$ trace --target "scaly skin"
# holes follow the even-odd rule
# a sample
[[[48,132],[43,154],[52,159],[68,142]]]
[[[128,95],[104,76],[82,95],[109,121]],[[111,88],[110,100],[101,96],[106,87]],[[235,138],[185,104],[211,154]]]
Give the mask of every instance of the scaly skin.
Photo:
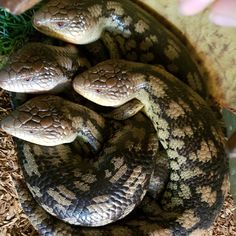
[[[92,153],[90,161],[84,157],[83,150],[80,150],[80,142],[75,149],[75,144],[67,145],[59,145],[52,147],[41,146],[26,142],[19,141],[21,149],[19,162],[23,170],[25,180],[30,191],[42,208],[52,215],[64,221],[74,225],[91,226],[100,226],[114,222],[124,217],[131,212],[144,197],[149,185],[150,178],[154,170],[155,165],[154,161],[157,153],[158,143],[156,133],[151,123],[143,115],[139,114],[130,122],[111,135],[99,154]],[[100,131],[100,129],[93,120],[89,121],[91,117],[81,115],[83,122],[81,125],[83,130],[89,122],[93,123],[94,129]]]
[[[19,162],[23,170],[25,180],[34,198],[50,214],[64,221],[75,225],[92,226],[99,226],[113,222],[124,217],[132,211],[145,195],[149,185],[153,194],[156,195],[158,190],[164,183],[160,183],[160,187],[155,186],[154,179],[164,178],[165,182],[168,176],[160,175],[158,170],[159,164],[167,167],[167,163],[162,164],[160,160],[156,160],[156,169],[154,174],[155,165],[154,161],[157,151],[158,143],[156,134],[150,122],[141,115],[138,116],[115,134],[110,139],[104,146],[103,152],[99,155],[95,154],[100,150],[105,135],[108,131],[105,126],[106,122],[103,117],[83,106],[65,100],[57,96],[51,95],[41,95],[30,100],[20,106],[1,121],[2,128],[22,139],[32,142],[38,143],[43,146],[17,140],[21,145]],[[94,164],[84,161],[84,153],[85,143],[89,143],[91,149],[89,152],[93,157]],[[58,145],[74,141],[77,136],[77,141],[70,145]],[[153,179],[150,182],[151,174]],[[46,147],[51,145],[55,147]]]
[[[100,105],[117,107],[134,99],[139,100],[143,105],[143,111],[151,120],[156,130],[161,143],[167,153],[170,163],[170,178],[161,201],[163,208],[168,211],[172,211],[181,214],[174,220],[169,222],[169,228],[173,235],[186,235],[194,231],[207,229],[212,223],[219,212],[223,203],[225,193],[224,186],[228,176],[228,164],[224,146],[224,136],[211,110],[203,100],[192,90],[172,75],[161,68],[140,63],[130,62],[122,60],[109,60],[101,63],[76,77],[73,82],[74,89],[80,94],[90,100]]]
[[[104,41],[109,50],[111,58],[119,58],[151,64],[161,64],[170,72],[191,86],[196,91],[204,97],[206,97],[207,93],[204,79],[199,71],[198,66],[186,47],[186,44],[182,43],[178,38],[158,21],[139,6],[131,1],[127,0],[91,0],[51,0],[36,12],[33,18],[33,24],[36,29],[50,36],[69,42],[76,44],[87,44],[95,41],[100,38]],[[108,31],[110,34],[103,33]]]
[[[30,93],[36,93],[59,92],[70,86],[72,78],[76,72],[81,71],[89,67],[87,60],[82,55],[75,46],[65,46],[63,47],[48,45],[41,43],[29,43],[15,53],[11,55],[6,66],[0,71],[0,87],[11,92]]]
[[[99,150],[102,142],[103,142],[103,131],[105,127],[105,120],[95,112],[81,105],[73,103],[54,95],[41,95],[30,100],[18,107],[7,116],[1,120],[0,124],[2,129],[8,133],[18,138],[41,145],[48,146],[53,146],[65,143],[69,143],[73,141],[78,137],[82,138],[92,145],[95,151]],[[97,143],[93,141],[97,139]],[[84,120],[86,116],[87,120]]]
[[[88,43],[95,40],[100,37],[101,33],[104,29],[110,31],[114,41],[110,42],[110,38],[102,35],[103,41],[108,43],[112,57],[120,57],[136,61],[143,61],[154,64],[159,63],[184,81],[189,83],[195,90],[205,98],[207,93],[196,64],[183,44],[162,25],[130,1],[121,0],[121,1],[73,1],[68,0],[66,1],[51,1],[35,15],[34,22],[36,28],[49,35],[58,37],[63,40],[81,44]],[[223,200],[224,190],[222,180],[225,176],[227,166],[226,160],[218,152],[219,156],[214,167],[210,174],[208,169],[204,169],[204,175],[200,176],[201,172],[199,167],[189,174],[191,175],[196,174],[196,180],[202,178],[206,181],[208,177],[212,179],[208,185],[195,191],[191,188],[191,195],[196,192],[193,202],[200,206],[198,212],[194,207],[186,204],[192,202],[188,199],[184,201],[186,208],[180,212],[176,212],[172,215],[165,212],[161,213],[162,217],[158,217],[155,207],[152,213],[155,215],[146,214],[142,207],[142,214],[135,218],[119,223],[99,229],[87,229],[75,228],[68,226],[62,234],[67,235],[71,234],[76,235],[98,235],[102,233],[104,235],[151,235],[156,233],[158,235],[188,235],[192,233],[196,235],[200,235],[208,228],[218,211]],[[184,193],[188,193],[185,182],[183,185],[176,185],[182,198]],[[178,172],[174,168],[177,162],[172,161],[173,172],[171,176],[178,179]],[[174,199],[169,196],[174,201],[174,205],[178,204],[178,198]],[[170,98],[178,100],[170,91]],[[112,80],[108,84],[111,88],[114,82]],[[178,196],[178,192],[174,191],[174,196]],[[185,131],[181,130],[179,132],[186,135]],[[175,183],[168,188],[175,188]],[[99,24],[91,27],[94,22]],[[168,199],[168,189],[165,196]],[[177,163],[177,167],[179,167],[182,163]],[[205,177],[205,172],[210,175]],[[89,38],[85,36],[88,32]],[[220,156],[222,163],[219,163]],[[144,71],[149,67],[144,67]],[[176,180],[171,180],[173,184]],[[215,185],[215,189],[210,187]],[[210,213],[206,214],[207,209]],[[180,162],[185,159],[179,159]],[[204,219],[207,223],[204,225]],[[132,23],[129,22],[131,18]],[[212,120],[208,123],[211,124]]]

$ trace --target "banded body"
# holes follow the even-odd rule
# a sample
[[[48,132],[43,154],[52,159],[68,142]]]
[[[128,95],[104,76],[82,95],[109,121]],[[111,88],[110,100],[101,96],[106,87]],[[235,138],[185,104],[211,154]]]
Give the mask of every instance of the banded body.
[[[19,141],[21,144],[19,161],[22,167],[26,183],[32,195],[43,208],[49,213],[64,221],[74,225],[93,226],[99,226],[107,224],[122,218],[128,214],[138,205],[145,195],[149,185],[150,178],[153,172],[154,165],[158,144],[156,133],[151,124],[145,117],[139,115],[135,117],[134,121],[127,124],[109,138],[100,154],[95,155],[93,152],[90,156],[90,160],[83,157],[84,153],[79,144],[63,145],[59,145],[52,147],[41,146],[26,142]]]
[[[141,7],[129,0],[98,0],[94,1],[88,0],[68,0],[64,1],[60,0],[51,0],[39,9],[35,14],[33,18],[33,24],[36,29],[50,36],[69,42],[76,44],[88,44],[95,41],[100,38],[103,40],[110,53],[110,58],[119,58],[151,64],[161,64],[170,72],[191,86],[196,91],[204,97],[208,96],[207,95],[204,79],[201,74],[195,61],[184,44],[160,22],[155,17],[148,13]]]
[[[169,228],[173,235],[187,235],[195,230],[205,229],[211,226],[223,203],[225,191],[225,182],[227,179],[228,164],[224,147],[224,136],[211,110],[203,100],[192,90],[172,75],[159,67],[120,60],[109,60],[101,63],[76,77],[73,82],[73,86],[76,91],[88,99],[100,105],[115,107],[126,103],[133,99],[138,99],[143,105],[143,111],[151,120],[156,130],[161,143],[167,153],[170,163],[170,177],[161,201],[162,208],[169,211],[170,210],[177,214],[176,219],[169,222]]]
[[[63,2],[59,1],[50,1],[45,9],[40,10],[36,15],[34,21],[35,26],[43,32],[67,41],[78,39],[79,35],[83,35],[79,43],[89,43],[82,40],[95,40],[94,35],[100,35],[104,27],[111,32],[112,37],[106,34],[102,34],[103,41],[108,45],[111,57],[121,57],[133,60],[139,60],[156,64],[161,64],[171,72],[189,83],[198,92],[205,97],[207,93],[201,79],[197,66],[190,56],[188,51],[182,43],[162,25],[130,1],[68,1]],[[225,175],[226,161],[222,159],[222,166],[218,166],[212,165],[214,170],[211,175],[211,183],[203,188],[198,190],[197,196],[201,198],[194,199],[200,208],[199,213],[190,203],[190,199],[186,200],[189,204],[183,212],[175,212],[171,214],[161,212],[162,216],[158,216],[158,211],[153,210],[153,214],[146,214],[146,206],[142,207],[137,217],[132,216],[123,221],[97,229],[91,229],[69,226],[62,223],[58,225],[59,229],[64,227],[65,231],[51,231],[51,236],[55,233],[67,235],[86,235],[90,234],[95,235],[151,235],[156,233],[158,235],[188,235],[192,232],[198,235],[206,231],[204,229],[208,227],[214,217],[215,213],[213,213],[209,220],[207,214],[206,225],[204,225],[203,220],[206,216],[205,211],[201,209],[204,204],[208,210],[217,212],[223,200],[224,190],[223,184],[219,183]],[[205,174],[210,172],[204,168],[203,175],[201,171],[188,172],[189,177],[194,174],[198,175],[199,182],[202,177],[206,181]],[[183,192],[186,185],[178,185],[172,180],[174,190],[178,189],[180,194]],[[47,233],[44,227],[46,222],[44,221],[39,227],[43,235]],[[87,24],[87,19],[93,19],[95,23],[95,28],[90,28],[91,21]],[[218,200],[218,206],[215,200],[209,208],[209,202],[215,195]],[[214,184],[216,191],[211,190],[213,180],[218,175]],[[174,173],[176,164],[172,161]],[[89,37],[84,37],[85,33],[89,33]],[[127,20],[131,20],[132,24],[128,24]],[[181,166],[182,159],[177,163]],[[178,191],[173,192],[178,197]],[[155,35],[157,36],[158,45],[156,41]],[[54,30],[50,34],[48,30]],[[138,38],[132,37],[135,34]],[[194,192],[191,187],[191,194]],[[134,24],[138,30],[134,29]],[[151,205],[155,205],[154,200]],[[56,226],[59,221],[55,221]],[[112,86],[113,82],[108,84]],[[204,199],[205,195],[209,197]],[[201,169],[197,166],[197,170]]]
[[[94,187],[91,183],[91,178],[96,177],[88,171],[91,161],[86,158],[81,159],[77,154],[85,149],[83,145],[73,143],[64,145],[59,145],[52,147],[48,147],[17,140],[19,162],[22,168],[27,186],[23,181],[17,180],[17,189],[21,205],[35,229],[42,235],[87,235],[89,232],[99,236],[101,232],[105,232],[110,235],[117,235],[120,231],[120,227],[113,227],[118,224],[114,223],[107,227],[96,229],[80,228],[73,225],[66,224],[62,221],[52,216],[55,209],[59,208],[62,215],[62,201],[69,203],[74,196],[73,191],[86,191],[86,188]],[[124,182],[131,185],[134,190],[138,172],[133,168],[137,159],[143,153],[144,157],[140,159],[141,177],[143,178],[146,171],[150,172],[147,177],[152,173],[148,189],[152,195],[156,195],[157,189],[161,190],[168,177],[168,165],[165,154],[160,158],[159,153],[156,157],[156,163],[150,163],[152,158],[148,160],[148,157],[153,155],[157,147],[156,135],[151,126],[147,124],[148,120],[140,115],[131,121],[130,121],[118,135],[120,136],[125,133],[125,146],[120,137],[117,144],[125,147],[132,145],[132,138],[130,139],[130,122],[134,122],[136,127],[135,134],[134,150],[125,150],[119,159],[125,158],[130,151],[134,157],[130,162],[132,166],[128,171],[132,172],[130,181]],[[119,201],[118,207],[121,206],[122,201],[126,201],[116,189],[120,189],[119,184],[124,180],[127,175],[127,168],[121,167],[116,176],[107,174],[107,180],[119,177],[123,179],[115,179],[114,193]],[[100,194],[101,188],[106,182],[102,179],[98,180],[97,194]],[[47,188],[53,184],[57,183],[59,179],[59,186],[48,189],[52,197],[47,196]],[[126,219],[128,225],[132,221],[132,218],[140,218],[140,214],[132,213],[133,217]],[[75,186],[71,183],[74,178],[79,178],[80,175],[82,180],[80,186],[78,181]],[[115,210],[104,203],[102,210],[103,214],[106,210],[112,211]],[[38,203],[35,199],[42,203],[41,197],[43,198],[45,211]],[[93,206],[95,210],[96,205],[101,206],[101,202],[97,202],[99,197]],[[138,230],[138,226],[136,224],[134,232],[140,231],[141,235],[142,229]],[[109,152],[115,149],[115,143],[113,147],[109,147]],[[72,209],[74,203],[71,202],[68,211]],[[130,197],[130,190],[128,185],[126,189]],[[90,153],[90,158],[94,159],[94,153]],[[56,202],[56,207],[48,207]],[[142,139],[141,143],[137,143],[137,139]],[[112,165],[106,165],[106,167],[112,169]],[[146,166],[152,171],[144,170]],[[72,187],[72,191],[69,191],[68,187]],[[144,211],[141,218],[145,217]],[[155,168],[155,174],[153,171],[153,165]],[[99,195],[102,201],[103,195]],[[24,119],[23,115],[18,118]],[[103,152],[108,153],[106,148]],[[164,168],[165,172],[160,175]],[[30,190],[33,195],[29,194],[29,188]],[[84,201],[78,199],[80,203]],[[146,217],[151,217],[148,213]],[[137,193],[135,197],[137,202]],[[95,218],[98,220],[98,214]],[[81,174],[86,171],[85,175]],[[130,141],[127,143],[128,137]],[[118,148],[120,153],[121,148]],[[101,159],[98,159],[100,164]],[[88,223],[88,216],[86,220]],[[78,170],[81,170],[79,174]]]

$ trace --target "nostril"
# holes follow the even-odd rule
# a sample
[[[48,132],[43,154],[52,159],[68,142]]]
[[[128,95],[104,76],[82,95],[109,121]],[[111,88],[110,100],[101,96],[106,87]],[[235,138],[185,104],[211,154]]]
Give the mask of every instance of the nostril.
[[[33,23],[32,21],[33,25],[33,26],[37,27],[36,28],[42,25],[44,18],[43,14],[39,12],[37,12],[33,17]]]
[[[40,25],[39,21],[37,17],[33,17],[33,23],[32,21],[33,25],[34,26],[36,27]]]
[[[3,118],[0,123],[1,129],[7,132],[13,125],[13,120],[11,116],[6,116],[8,117]]]
[[[7,71],[3,70],[1,71],[0,72],[0,87],[7,90],[5,87],[7,83],[9,80],[9,73]]]
[[[0,123],[1,128],[6,131],[10,129],[10,130],[14,128],[18,128],[21,127],[22,123],[18,118],[19,118],[19,113],[16,109],[15,111],[13,111],[8,115],[1,120]]]

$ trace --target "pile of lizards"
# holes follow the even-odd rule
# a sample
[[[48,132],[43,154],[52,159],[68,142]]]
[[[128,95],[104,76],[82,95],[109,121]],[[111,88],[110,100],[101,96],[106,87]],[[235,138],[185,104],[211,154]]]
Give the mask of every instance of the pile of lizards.
[[[25,182],[16,183],[21,204],[33,226],[43,235],[203,235],[211,225],[221,209],[225,196],[228,177],[228,162],[225,152],[224,135],[218,112],[211,105],[203,76],[196,62],[182,42],[150,14],[131,1],[77,0],[51,0],[35,13],[33,23],[36,29],[49,36],[71,43],[67,46],[61,42],[57,45],[49,45],[41,43],[30,43],[11,56],[7,65],[0,73],[0,86],[11,92],[14,111],[0,122],[2,129],[16,137],[20,165],[23,171]]]

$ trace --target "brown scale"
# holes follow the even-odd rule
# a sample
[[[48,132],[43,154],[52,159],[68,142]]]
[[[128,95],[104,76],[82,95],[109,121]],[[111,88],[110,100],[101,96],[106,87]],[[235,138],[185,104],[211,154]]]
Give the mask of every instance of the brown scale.
[[[79,75],[73,80],[73,87],[80,94],[90,100],[100,105],[118,107],[135,99],[139,100],[142,104],[141,109],[151,120],[156,130],[161,143],[166,151],[169,159],[170,171],[169,179],[160,202],[164,211],[161,211],[159,218],[163,217],[160,223],[156,223],[157,228],[163,223],[167,229],[173,230],[173,235],[179,232],[177,235],[187,235],[193,232],[204,232],[210,227],[220,210],[223,203],[225,194],[221,189],[224,183],[224,179],[228,173],[228,162],[224,147],[224,136],[220,127],[212,111],[201,97],[175,77],[164,70],[162,68],[140,63],[130,62],[123,60],[107,60]],[[190,130],[186,136],[175,137],[171,131],[178,129],[182,130],[186,125],[190,125]],[[116,82],[113,87],[106,87],[106,82],[111,78],[116,78]],[[187,176],[186,173],[193,173],[197,167],[202,170],[201,175]],[[170,220],[168,217],[170,211],[175,214],[175,218]],[[122,85],[123,91],[117,90],[118,85]],[[133,86],[125,86],[126,81]],[[214,126],[215,134],[210,132]],[[182,106],[184,101],[189,106]],[[93,78],[97,72],[97,79]]]
[[[110,15],[116,15],[120,26],[124,23],[125,29],[113,34],[115,41],[112,45],[107,46],[111,48],[118,47],[119,56],[133,60],[142,60],[156,64],[162,62],[167,69],[179,77],[186,79],[188,83],[194,87],[197,91],[205,97],[206,95],[205,86],[201,81],[201,76],[194,61],[182,43],[164,27],[140,8],[131,2],[123,0],[121,1],[97,1],[97,4],[105,4],[101,5],[93,6],[91,1],[63,1],[55,0],[48,3],[43,10],[47,13],[37,13],[34,22],[35,26],[43,32],[56,37],[60,38],[62,37],[54,32],[62,30],[63,39],[67,41],[71,40],[67,34],[65,24],[63,24],[65,13],[72,11],[77,13],[70,15],[71,19],[76,18],[79,14],[81,3],[85,9],[83,9],[79,18],[86,17],[92,12],[92,15],[97,17],[95,21],[92,19],[90,23],[99,22],[99,16],[104,16],[109,24],[104,26],[109,30],[109,27],[115,23],[110,21]],[[110,235],[137,235],[137,231],[141,235],[147,235],[153,232],[157,232],[163,235],[187,235],[192,229],[188,226],[195,224],[204,214],[194,209],[186,210],[183,215],[179,217],[178,228],[170,222],[165,223],[162,218],[158,223],[158,218],[153,218],[149,215],[145,215],[145,207],[141,207],[138,216],[131,215],[129,218],[116,224],[97,229],[74,228],[73,226],[64,225],[46,215],[44,223],[40,218],[41,223],[47,225],[48,229],[56,232],[60,231],[63,235],[78,235],[78,231],[83,235],[99,235],[102,233]],[[48,17],[51,19],[58,18],[54,21],[48,21],[53,30],[46,32],[40,20]],[[185,134],[191,137],[191,125],[185,127]],[[206,173],[206,169],[203,169],[201,165],[196,173],[197,177],[201,173]],[[132,82],[127,87],[120,85],[125,95],[125,89],[133,88]],[[193,232],[199,235],[204,231],[200,227]],[[39,231],[43,229],[41,224],[34,225]],[[204,194],[204,189],[198,188],[198,194]],[[175,218],[177,215],[169,213],[169,218]],[[81,30],[87,23],[82,20]],[[34,218],[33,214],[29,214],[29,218],[31,218],[33,223]],[[89,37],[87,39],[94,39],[90,33],[88,28]],[[111,88],[115,81],[112,79],[112,83],[108,83]],[[135,39],[136,46],[132,41],[132,37]],[[79,37],[75,36],[74,40],[79,40]],[[126,40],[125,36],[129,38],[131,34],[131,39]],[[221,142],[221,135],[217,141]],[[23,200],[22,205],[26,204],[25,209],[27,205]],[[99,8],[103,10],[99,14]],[[142,15],[142,21],[138,16]],[[98,29],[99,33],[104,29]],[[98,10],[95,15],[94,9]],[[215,133],[219,134],[216,128]],[[55,224],[56,229],[51,225]],[[69,28],[69,33],[73,30]],[[117,91],[112,94],[115,96]],[[163,125],[166,121],[162,120]],[[218,201],[219,207],[221,200]],[[61,230],[64,226],[65,231]],[[157,110],[162,108],[158,106]],[[164,131],[164,134],[170,134]],[[156,220],[154,224],[152,219]],[[159,60],[155,61],[158,56]],[[223,189],[222,193],[218,190],[224,196]],[[182,185],[182,189],[186,188]],[[182,190],[179,187],[178,191]],[[140,41],[137,41],[138,37]],[[171,115],[176,116],[176,114]]]

